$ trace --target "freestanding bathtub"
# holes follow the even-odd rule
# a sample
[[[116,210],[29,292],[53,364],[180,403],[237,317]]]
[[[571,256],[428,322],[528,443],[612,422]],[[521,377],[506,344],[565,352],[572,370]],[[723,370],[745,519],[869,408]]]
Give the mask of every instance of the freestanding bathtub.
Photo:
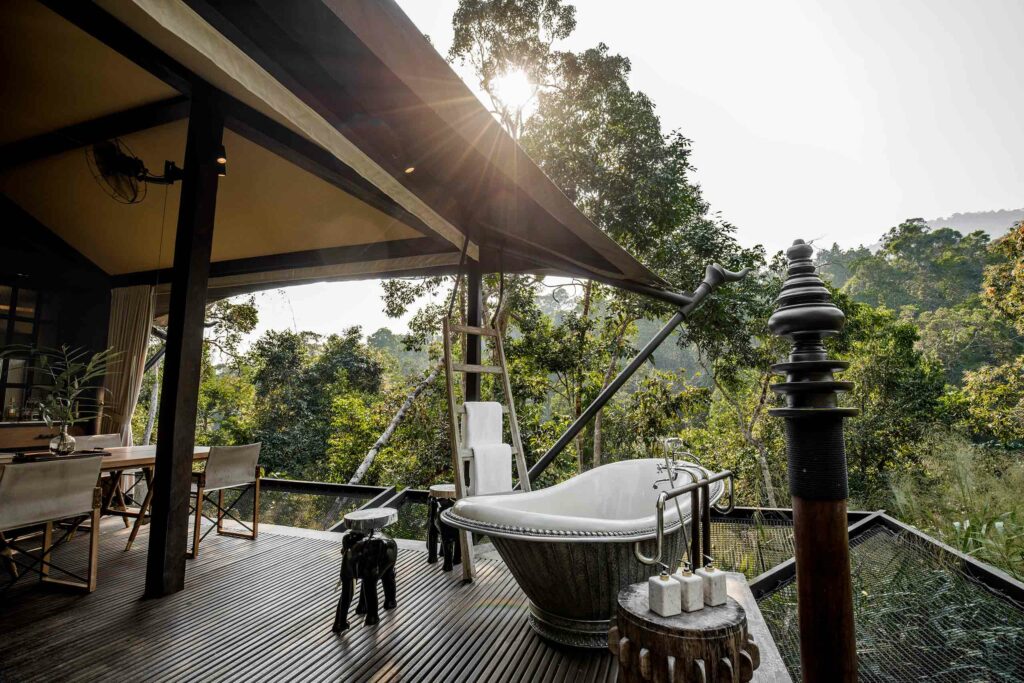
[[[530,624],[541,637],[575,647],[605,648],[619,589],[658,573],[659,567],[643,565],[634,555],[634,543],[642,540],[641,549],[648,557],[655,554],[656,519],[654,510],[659,493],[691,482],[691,475],[677,471],[674,483],[668,483],[663,459],[638,459],[603,465],[555,486],[533,492],[470,497],[460,500],[441,516],[450,525],[489,537],[530,601]],[[665,530],[662,561],[671,564],[680,558],[685,541],[675,502],[667,504],[664,515]],[[677,498],[684,524],[690,525],[689,495]],[[724,482],[710,484],[711,502],[723,496]],[[691,463],[681,463],[706,474],[710,473]]]

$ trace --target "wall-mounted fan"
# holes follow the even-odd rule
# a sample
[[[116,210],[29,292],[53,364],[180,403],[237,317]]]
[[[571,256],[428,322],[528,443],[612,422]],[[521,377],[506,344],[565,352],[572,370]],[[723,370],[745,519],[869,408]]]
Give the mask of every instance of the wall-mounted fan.
[[[145,198],[149,182],[168,186],[181,179],[182,171],[171,161],[164,161],[164,175],[157,176],[150,173],[142,160],[133,154],[131,150],[122,140],[117,138],[96,143],[86,149],[86,158],[93,176],[109,195],[118,202],[129,204],[139,203]]]

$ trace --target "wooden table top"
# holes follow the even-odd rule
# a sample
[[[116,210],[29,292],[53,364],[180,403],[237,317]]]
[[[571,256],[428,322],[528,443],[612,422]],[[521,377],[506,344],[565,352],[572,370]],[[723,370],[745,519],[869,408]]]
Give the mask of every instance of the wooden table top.
[[[102,449],[109,454],[103,457],[100,471],[110,471],[143,467],[151,467],[155,465],[156,451],[156,445],[144,446],[122,447]],[[194,460],[202,461],[208,457],[210,447],[196,445],[194,449]],[[10,456],[0,456],[0,464],[11,461]]]
[[[106,471],[139,467],[149,467],[155,465],[156,445],[140,446],[108,448],[102,449],[110,454],[103,457],[101,471]],[[210,447],[195,445],[193,459],[201,461],[207,459]]]

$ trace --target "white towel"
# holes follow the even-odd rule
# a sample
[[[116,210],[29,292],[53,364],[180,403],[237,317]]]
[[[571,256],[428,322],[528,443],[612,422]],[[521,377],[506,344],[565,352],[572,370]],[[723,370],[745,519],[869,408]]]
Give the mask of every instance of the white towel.
[[[502,405],[497,402],[465,402],[466,413],[465,432],[465,446],[469,448],[478,445],[502,444],[503,430]]]
[[[496,402],[466,402],[465,446],[473,451],[470,469],[469,495],[479,495],[512,491],[511,447],[502,442],[503,430],[502,405]]]
[[[507,444],[500,443],[488,445],[478,445],[472,447],[473,456],[470,468],[469,495],[482,495],[496,493],[505,493],[512,490],[511,447]]]

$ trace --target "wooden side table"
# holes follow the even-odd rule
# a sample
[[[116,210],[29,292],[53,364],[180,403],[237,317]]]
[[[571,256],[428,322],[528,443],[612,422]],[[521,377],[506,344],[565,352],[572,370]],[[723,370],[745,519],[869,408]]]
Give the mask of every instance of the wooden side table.
[[[648,609],[648,587],[645,581],[626,587],[619,593],[616,625],[609,632],[609,648],[619,659],[619,682],[624,683],[640,683],[648,681],[711,683],[744,683],[751,681],[760,664],[760,651],[749,632],[745,610],[730,596],[726,604],[670,617],[663,617]]]

